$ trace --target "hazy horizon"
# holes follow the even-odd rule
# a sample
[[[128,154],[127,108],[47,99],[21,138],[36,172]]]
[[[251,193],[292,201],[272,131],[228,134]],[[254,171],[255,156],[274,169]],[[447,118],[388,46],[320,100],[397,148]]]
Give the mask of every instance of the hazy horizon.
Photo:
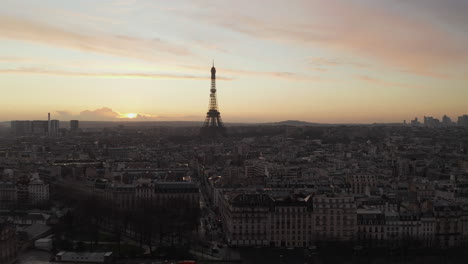
[[[296,122],[308,124],[327,125],[362,125],[385,124],[403,124],[403,122],[371,122],[367,123],[351,122],[341,122],[331,123],[319,122],[300,120],[293,120],[289,119],[287,120],[258,121],[254,121],[222,122],[225,124],[244,124],[248,125],[265,124],[270,124],[292,122]],[[79,122],[100,123],[172,123],[199,123],[200,125],[204,123],[204,120],[145,120],[139,119],[119,118],[121,119],[107,120],[91,120],[69,119],[56,119],[63,123],[67,123],[72,120],[78,120]],[[39,119],[26,119],[4,120],[0,120],[0,123],[9,123],[12,121],[31,121],[40,120],[44,121],[48,118]],[[411,120],[404,120],[409,124]],[[424,121],[418,118],[419,123]]]
[[[124,116],[120,117],[111,117],[109,118],[97,116],[90,119],[82,119],[79,114],[75,115],[72,114],[58,117],[51,112],[51,119],[62,121],[78,120],[84,122],[199,122],[203,123],[206,115],[194,116],[170,117],[163,117],[154,118],[142,116],[138,116],[135,118],[129,118]],[[308,120],[304,119],[293,119],[286,117],[283,119],[251,120],[247,119],[237,118],[227,120],[223,123],[242,123],[251,124],[272,123],[290,121],[295,121],[322,124],[368,124],[381,123],[385,124],[398,123],[403,123],[405,120],[408,124],[417,117],[419,122],[423,122],[425,116],[408,116],[408,118],[400,120],[369,120],[361,122],[357,121],[345,121],[347,120],[340,121],[338,120],[334,122],[319,121],[311,119]],[[47,113],[40,115],[33,115],[29,116],[25,115],[23,119],[6,119],[0,120],[0,122],[8,122],[18,120],[47,120]],[[468,109],[465,113],[451,116],[447,115],[453,122],[457,122],[458,117],[468,114]],[[427,114],[427,117],[432,117],[441,120],[445,114],[432,116]],[[134,114],[138,115],[138,113],[129,113]]]

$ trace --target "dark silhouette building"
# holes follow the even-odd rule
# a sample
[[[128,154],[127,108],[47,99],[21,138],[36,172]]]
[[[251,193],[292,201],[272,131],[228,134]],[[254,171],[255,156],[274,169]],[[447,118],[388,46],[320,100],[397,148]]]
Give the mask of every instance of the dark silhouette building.
[[[32,133],[32,126],[31,121],[27,120],[26,121],[14,120],[15,121],[11,121],[11,130],[13,134],[17,136],[22,135],[26,135]]]
[[[213,63],[211,70],[211,80],[210,101],[209,108],[207,114],[203,127],[201,129],[201,136],[207,138],[215,138],[221,136],[225,136],[226,130],[223,124],[218,108],[216,94],[216,70]]]
[[[70,123],[70,131],[75,132],[79,130],[79,121],[77,120],[71,120]]]
[[[7,223],[2,220],[0,220],[0,263],[6,263],[4,264],[10,263],[16,258],[17,254],[17,240],[16,231],[13,225]]]

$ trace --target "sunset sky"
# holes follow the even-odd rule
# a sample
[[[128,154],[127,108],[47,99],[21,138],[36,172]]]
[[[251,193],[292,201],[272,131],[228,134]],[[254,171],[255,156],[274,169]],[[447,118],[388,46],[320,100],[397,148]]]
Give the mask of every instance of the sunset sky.
[[[217,71],[218,102],[224,122],[265,122],[291,119],[325,123],[353,123],[400,122],[425,115],[440,118],[444,113],[453,118],[468,112],[468,0],[462,0],[226,0],[209,1],[149,0],[2,0],[0,10],[0,120],[27,119],[46,119],[48,111],[57,120],[180,120],[203,121],[208,107],[211,63],[214,58]]]

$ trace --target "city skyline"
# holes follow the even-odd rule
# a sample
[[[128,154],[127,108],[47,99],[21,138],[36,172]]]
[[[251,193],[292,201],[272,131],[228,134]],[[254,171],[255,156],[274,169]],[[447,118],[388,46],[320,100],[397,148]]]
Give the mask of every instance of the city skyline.
[[[446,114],[454,120],[467,113],[468,55],[465,47],[468,42],[467,19],[468,4],[460,0],[440,1],[352,1],[293,1],[288,5],[281,1],[268,1],[268,9],[263,8],[266,2],[182,1],[161,2],[157,1],[83,1],[79,3],[59,1],[42,1],[40,6],[32,1],[7,1],[0,13],[0,22],[5,26],[0,29],[0,84],[6,88],[0,108],[0,121],[42,119],[48,111],[58,120],[109,121],[137,120],[142,121],[203,121],[206,111],[210,76],[208,72],[213,57],[218,71],[218,98],[223,118],[227,123],[240,122],[254,123],[296,120],[320,123],[389,123],[409,121],[415,117],[432,116],[439,118]]]
[[[260,122],[226,122],[233,124],[269,124],[282,123],[287,124],[289,121],[291,126],[300,126],[300,123],[307,124],[332,125],[361,125],[384,124],[388,124],[390,125],[397,124],[417,126],[428,126],[425,123],[425,119],[429,119],[426,122],[437,122],[436,126],[457,126],[461,122],[463,122],[462,126],[464,126],[465,121],[468,117],[468,115],[464,114],[457,117],[453,117],[445,115],[436,117],[432,116],[414,117],[411,119],[406,119],[399,122],[377,123],[379,122],[369,123],[323,123],[292,119]],[[172,122],[186,122],[192,125],[196,123],[203,125],[206,121],[196,119],[194,120],[182,120],[164,119],[156,120],[149,118],[144,120],[144,116],[138,116],[141,114],[133,113],[119,113],[118,117],[103,119],[75,119],[80,117],[80,115],[72,115],[68,116],[68,119],[53,119],[55,120],[67,123],[71,121],[76,121],[104,123],[109,122],[126,123],[124,122],[135,123],[142,123],[146,122],[150,123],[159,122],[163,123]],[[8,123],[16,121],[47,121],[46,116],[42,115],[37,118],[4,120],[0,120],[0,123]],[[107,109],[96,109],[100,111],[112,111],[112,109]],[[444,118],[448,118],[449,124],[445,123]],[[464,121],[460,121],[461,118]]]

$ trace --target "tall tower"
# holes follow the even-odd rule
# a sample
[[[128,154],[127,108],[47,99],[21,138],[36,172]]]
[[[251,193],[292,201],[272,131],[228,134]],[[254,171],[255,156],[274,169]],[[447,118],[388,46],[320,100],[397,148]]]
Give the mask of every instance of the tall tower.
[[[51,120],[50,111],[48,114],[47,129],[47,130],[49,137],[51,134]]]
[[[209,107],[205,121],[203,126],[201,129],[201,135],[205,137],[216,137],[225,135],[225,128],[222,121],[219,110],[218,109],[216,93],[216,70],[214,66],[214,61],[211,70],[211,79],[210,100]]]

